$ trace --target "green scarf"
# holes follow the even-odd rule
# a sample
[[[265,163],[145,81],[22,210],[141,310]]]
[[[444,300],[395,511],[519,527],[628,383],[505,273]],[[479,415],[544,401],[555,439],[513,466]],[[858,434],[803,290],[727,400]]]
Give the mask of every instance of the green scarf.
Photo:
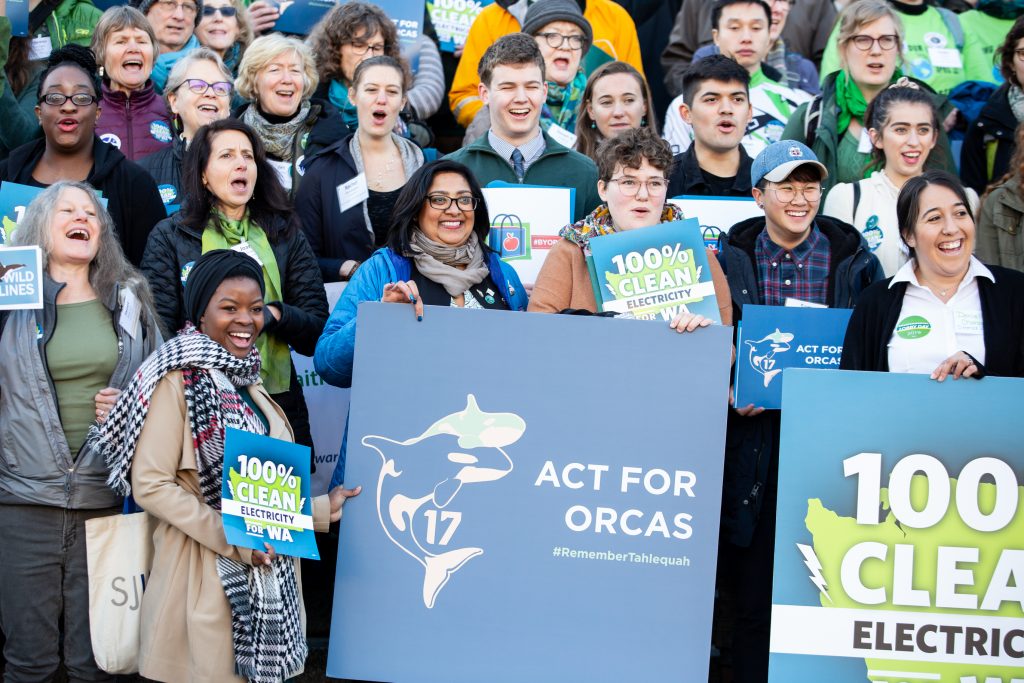
[[[349,99],[348,94],[348,87],[342,83],[331,79],[328,91],[328,100],[340,110],[343,121],[350,131],[355,131],[358,127],[358,115],[356,107]]]
[[[549,80],[546,104],[542,110],[541,126],[546,130],[554,123],[571,133],[575,132],[579,104],[588,76],[579,70],[573,80],[566,87],[550,81]]]
[[[837,76],[835,81],[837,105],[840,109],[838,117],[838,135],[844,134],[853,119],[863,122],[868,104],[862,92],[853,81],[848,72],[844,68]]]
[[[280,273],[276,259],[265,233],[258,225],[250,222],[248,212],[238,221],[228,219],[221,212],[214,210],[210,221],[202,235],[202,253],[217,249],[230,249],[241,243],[247,243],[262,263],[266,291],[265,302],[279,302],[283,300]],[[285,393],[290,387],[291,360],[288,345],[275,337],[261,334],[255,342],[262,361],[260,375],[269,394]]]

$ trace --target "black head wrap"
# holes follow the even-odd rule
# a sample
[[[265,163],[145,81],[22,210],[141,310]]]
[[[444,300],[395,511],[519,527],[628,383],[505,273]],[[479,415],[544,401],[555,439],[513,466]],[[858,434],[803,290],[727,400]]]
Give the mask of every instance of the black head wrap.
[[[225,280],[236,277],[245,277],[256,281],[259,285],[261,294],[265,294],[265,286],[262,269],[255,259],[238,251],[226,249],[218,249],[207,252],[197,259],[187,277],[184,295],[185,317],[198,328],[200,318],[205,312],[210,300],[221,283]]]

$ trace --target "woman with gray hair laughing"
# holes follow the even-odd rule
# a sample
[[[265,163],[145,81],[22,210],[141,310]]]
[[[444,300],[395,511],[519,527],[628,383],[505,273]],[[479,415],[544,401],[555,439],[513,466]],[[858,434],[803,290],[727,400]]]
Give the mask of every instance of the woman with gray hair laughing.
[[[91,426],[104,423],[121,390],[145,359],[162,341],[147,282],[124,256],[111,219],[93,188],[84,183],[60,181],[46,189],[30,204],[11,241],[14,246],[39,246],[42,251],[43,309],[0,312],[0,432],[4,433],[0,470],[0,544],[4,549],[4,560],[0,565],[0,614],[18,616],[4,620],[6,675],[11,680],[42,680],[55,675],[60,659],[58,632],[64,630],[63,659],[71,680],[113,680],[98,669],[93,656],[90,633],[85,528],[87,519],[118,513],[121,500],[106,485],[108,470],[102,457],[85,439]]]

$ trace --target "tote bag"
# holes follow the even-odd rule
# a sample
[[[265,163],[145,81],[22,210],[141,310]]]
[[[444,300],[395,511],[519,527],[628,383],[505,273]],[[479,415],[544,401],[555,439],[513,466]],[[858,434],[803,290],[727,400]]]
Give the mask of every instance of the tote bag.
[[[141,601],[152,562],[154,519],[144,512],[95,518],[85,521],[89,586],[89,610],[92,648],[96,662],[100,669],[109,673],[134,673],[138,671],[141,617]]]

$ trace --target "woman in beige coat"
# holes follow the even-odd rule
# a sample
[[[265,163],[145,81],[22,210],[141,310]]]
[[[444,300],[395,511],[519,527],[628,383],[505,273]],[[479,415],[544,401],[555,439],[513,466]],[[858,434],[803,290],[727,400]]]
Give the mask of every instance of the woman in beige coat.
[[[265,553],[227,544],[219,508],[225,426],[292,441],[292,431],[281,409],[272,400],[259,382],[259,354],[253,345],[263,326],[263,284],[260,266],[249,256],[232,250],[213,250],[197,260],[188,277],[185,293],[186,314],[199,328],[189,327],[165,345],[142,367],[109,418],[104,432],[113,487],[133,494],[137,503],[157,519],[154,561],[142,603],[140,674],[152,680],[199,683],[248,680],[257,683],[283,680],[302,672],[307,651],[298,560],[277,556],[267,543]],[[313,500],[314,528],[320,532],[340,517],[343,500],[360,492],[339,487]]]

